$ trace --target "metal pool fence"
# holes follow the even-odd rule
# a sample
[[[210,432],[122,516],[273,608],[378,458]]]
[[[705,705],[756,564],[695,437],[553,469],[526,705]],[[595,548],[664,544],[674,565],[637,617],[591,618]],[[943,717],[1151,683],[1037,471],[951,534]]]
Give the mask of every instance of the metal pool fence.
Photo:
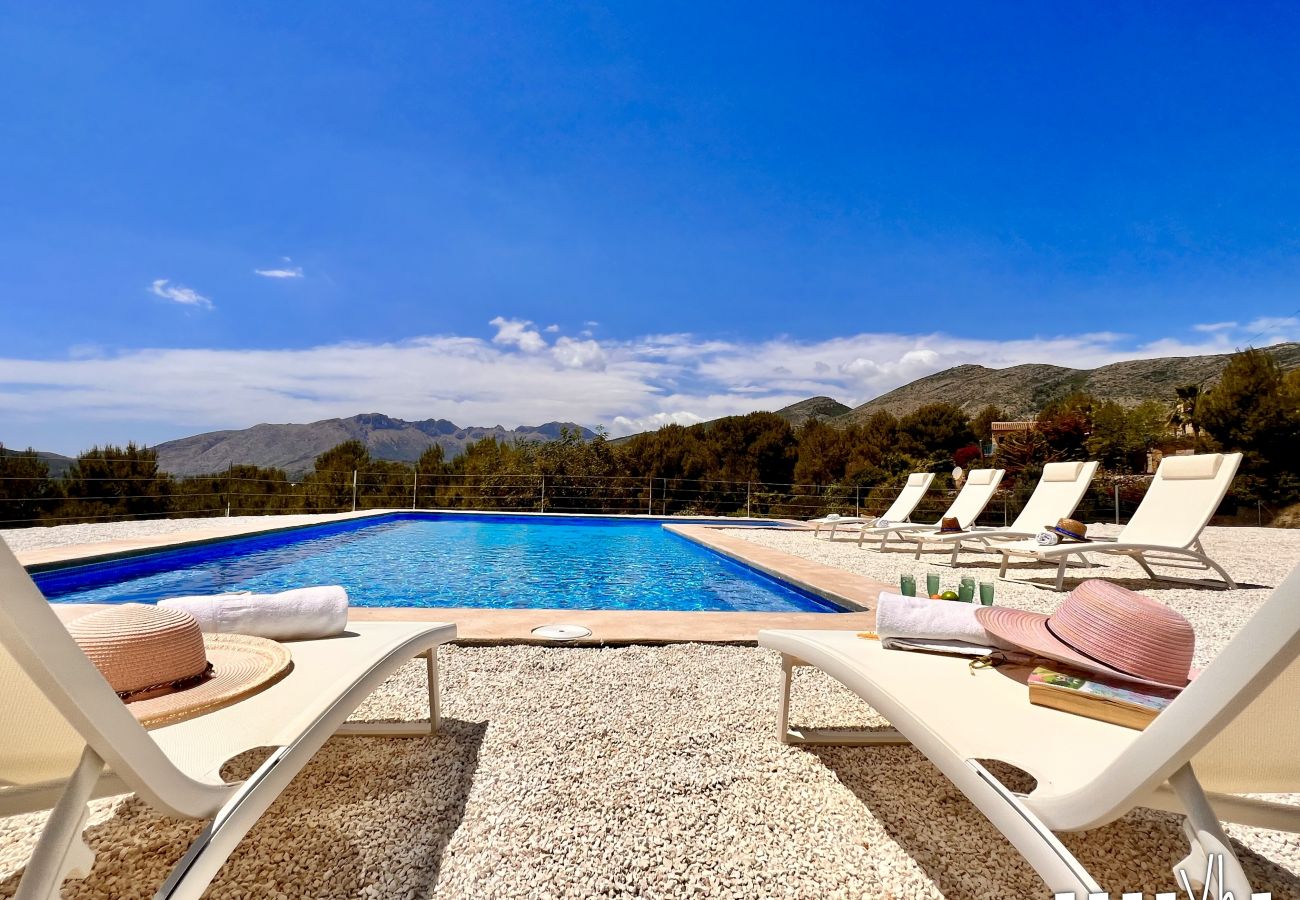
[[[678,516],[697,515],[805,519],[830,513],[876,515],[888,508],[899,486],[828,485],[628,476],[508,474],[427,474],[410,471],[314,473],[297,480],[242,477],[232,471],[181,479],[117,477],[79,480],[82,496],[24,497],[22,478],[0,478],[0,527],[183,517],[331,513],[371,509],[430,509]],[[1126,523],[1151,482],[1148,475],[1095,481],[1075,515],[1086,522]],[[977,524],[1007,525],[1017,517],[1033,487],[1032,481],[997,492]],[[1276,510],[1255,500],[1245,500],[1229,495],[1219,510],[1218,523],[1256,525],[1270,521]],[[912,516],[915,521],[936,521],[956,494],[951,490],[931,490]]]

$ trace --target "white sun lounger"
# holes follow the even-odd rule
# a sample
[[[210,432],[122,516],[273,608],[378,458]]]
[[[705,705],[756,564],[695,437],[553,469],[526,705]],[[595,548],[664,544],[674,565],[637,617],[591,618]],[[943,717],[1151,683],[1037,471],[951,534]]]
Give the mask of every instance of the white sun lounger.
[[[916,542],[917,547],[915,557],[918,561],[927,545],[935,543],[952,547],[950,564],[955,565],[960,552],[968,543],[981,545],[986,549],[992,544],[1031,538],[1048,526],[1054,525],[1061,519],[1071,517],[1089,487],[1098,466],[1096,461],[1082,462],[1056,462],[1045,465],[1040,479],[1028,501],[1015,520],[1008,527],[972,527],[961,533],[945,534],[906,532],[899,535],[899,539]]]
[[[1164,457],[1145,495],[1129,522],[1113,541],[1099,540],[1042,547],[1031,541],[1007,543],[996,548],[1002,555],[999,577],[1005,577],[1011,556],[1027,557],[1058,564],[1054,589],[1063,591],[1066,568],[1073,556],[1091,566],[1090,554],[1124,555],[1133,559],[1153,579],[1206,585],[1204,580],[1155,574],[1150,564],[1177,569],[1212,570],[1220,576],[1224,588],[1235,588],[1236,584],[1224,569],[1207,555],[1200,541],[1200,536],[1229,489],[1242,457],[1240,453]]]
[[[973,525],[994,495],[1005,473],[1005,469],[974,469],[968,473],[964,484],[948,509],[932,524],[905,523],[880,527],[867,525],[861,526],[858,535],[858,546],[863,546],[866,538],[879,539],[876,549],[883,550],[890,540],[896,538],[904,532],[926,532],[937,531],[941,526],[943,518],[955,518],[964,526]]]
[[[814,537],[821,533],[823,527],[829,527],[828,539],[833,539],[838,526],[871,524],[881,519],[891,522],[907,522],[934,479],[934,474],[927,472],[910,473],[904,486],[888,509],[880,516],[847,516],[825,517],[809,520],[807,524],[814,524]]]
[[[971,674],[964,658],[882,649],[879,643],[838,631],[760,631],[759,644],[783,654],[777,733],[783,742],[862,745],[911,742],[1004,834],[1053,891],[1085,895],[1103,890],[1052,832],[1084,831],[1108,824],[1139,806],[1183,813],[1192,853],[1180,864],[1194,883],[1204,874],[1211,854],[1223,858],[1226,886],[1240,900],[1251,897],[1250,888],[1219,820],[1300,833],[1300,807],[1248,798],[1243,794],[1300,792],[1300,591],[1299,566],[1191,685],[1142,732],[1030,704],[1026,685],[1001,668]],[[815,666],[850,688],[893,725],[894,731],[842,732],[791,728],[788,719],[792,668]],[[1037,786],[1025,796],[1009,790],[984,766],[987,760],[1001,760],[1034,775]],[[1139,885],[1109,885],[1114,897]]]
[[[94,856],[81,838],[90,798],[132,792],[162,815],[209,820],[206,826],[155,896],[159,898],[199,898],[239,841],[328,738],[334,734],[427,735],[436,731],[439,716],[436,647],[456,637],[454,624],[387,622],[350,623],[344,636],[289,643],[294,666],[285,677],[264,690],[221,709],[148,732],[140,725],[77,645],[11,551],[0,542],[0,812],[1,816],[53,808],[19,885],[15,900],[57,900],[63,879],[88,874]],[[427,658],[430,721],[344,725],[350,713],[386,678],[415,655]],[[227,783],[218,774],[225,761],[259,746],[275,748],[263,764],[243,782]]]

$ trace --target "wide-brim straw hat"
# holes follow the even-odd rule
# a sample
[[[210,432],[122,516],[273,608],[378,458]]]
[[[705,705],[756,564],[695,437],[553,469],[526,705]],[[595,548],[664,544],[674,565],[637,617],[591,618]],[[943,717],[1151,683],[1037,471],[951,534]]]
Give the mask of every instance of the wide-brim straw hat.
[[[1053,525],[1045,525],[1044,528],[1061,536],[1079,541],[1088,541],[1086,525],[1078,520],[1063,518]]]
[[[68,631],[144,727],[156,727],[177,722],[221,708],[268,687],[288,672],[292,664],[290,650],[277,642],[258,637],[233,634],[203,634],[193,616],[185,612],[141,604],[122,604],[81,617],[68,624]]]
[[[964,531],[959,521],[956,517],[942,517],[938,533],[958,533]]]
[[[1119,680],[1166,688],[1182,689],[1190,681],[1195,642],[1194,630],[1183,616],[1161,603],[1114,584],[1099,580],[1087,580],[1072,591],[1054,614],[1047,615],[1001,607],[976,607],[977,622],[993,637],[1042,657],[1059,662],[1079,670]]]

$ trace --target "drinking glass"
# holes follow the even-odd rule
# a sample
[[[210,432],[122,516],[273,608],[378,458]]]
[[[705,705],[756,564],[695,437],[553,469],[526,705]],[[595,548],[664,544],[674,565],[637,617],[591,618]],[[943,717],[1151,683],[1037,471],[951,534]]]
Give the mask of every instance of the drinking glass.
[[[979,584],[979,591],[980,603],[984,606],[992,606],[994,601],[994,582],[988,581],[981,581]]]
[[[973,601],[975,590],[974,578],[962,578],[958,590],[958,598],[960,602],[969,603]]]
[[[903,574],[900,578],[900,588],[903,596],[912,597],[916,597],[916,580],[914,575],[910,574]]]
[[[927,596],[932,597],[940,592],[940,574],[931,572],[926,575]]]

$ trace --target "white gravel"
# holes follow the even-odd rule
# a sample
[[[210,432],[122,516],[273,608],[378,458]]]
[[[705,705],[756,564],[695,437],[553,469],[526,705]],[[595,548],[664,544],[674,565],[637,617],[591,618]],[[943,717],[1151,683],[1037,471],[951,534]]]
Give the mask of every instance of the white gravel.
[[[271,527],[286,527],[331,519],[332,515],[304,515],[250,516],[161,519],[96,523],[87,523],[0,530],[0,537],[15,551],[32,550],[174,534],[202,529],[214,529],[233,532]]]
[[[449,648],[443,652],[445,733],[429,739],[333,738],[243,841],[207,895],[216,898],[289,897],[475,898],[532,897],[932,898],[1047,897],[1046,889],[1015,852],[917,751],[907,747],[803,749],[784,746],[774,736],[774,699],[779,670],[776,654],[750,647],[681,645],[608,649],[513,647]],[[99,858],[89,879],[68,882],[68,898],[149,897],[199,826],[155,816],[137,799],[99,801],[87,835]],[[1230,593],[1154,586],[1152,593],[1195,616],[1203,657],[1211,656],[1300,555],[1300,533],[1252,529],[1212,530],[1206,543],[1239,578],[1257,586]],[[1177,817],[1141,810],[1108,827],[1062,838],[1110,891],[1176,891],[1170,869],[1186,852]],[[1300,841],[1295,836],[1231,826],[1254,886],[1278,897],[1300,897]],[[799,670],[793,717],[803,725],[877,725],[871,709],[819,672]],[[887,580],[903,567],[924,575],[925,567],[796,534],[749,532],[744,537]],[[421,714],[422,668],[417,661],[389,680],[360,711],[364,716],[413,718]],[[42,815],[0,818],[0,897],[11,896]],[[1062,595],[998,584],[998,602],[1044,610]],[[244,758],[228,767],[231,777],[250,771],[257,759]],[[1118,567],[1108,574],[1149,589]]]

